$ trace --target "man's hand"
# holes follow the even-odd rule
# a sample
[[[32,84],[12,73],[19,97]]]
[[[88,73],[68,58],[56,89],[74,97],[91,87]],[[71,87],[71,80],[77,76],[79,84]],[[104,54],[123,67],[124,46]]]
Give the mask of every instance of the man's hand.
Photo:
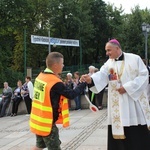
[[[92,82],[92,81],[91,77],[87,74],[83,75],[82,75],[80,79],[80,82],[86,82],[87,84],[91,84]]]
[[[2,98],[3,99],[6,97],[3,95]]]
[[[122,85],[121,87],[116,89],[120,94],[122,94],[126,93],[126,91]]]

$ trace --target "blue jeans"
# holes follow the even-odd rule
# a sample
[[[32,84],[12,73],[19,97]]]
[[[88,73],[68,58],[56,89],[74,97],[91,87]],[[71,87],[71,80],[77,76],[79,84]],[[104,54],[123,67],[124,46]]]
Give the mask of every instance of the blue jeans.
[[[81,96],[78,96],[75,98],[74,99],[76,106],[75,110],[76,109],[81,109],[81,99],[80,101]]]

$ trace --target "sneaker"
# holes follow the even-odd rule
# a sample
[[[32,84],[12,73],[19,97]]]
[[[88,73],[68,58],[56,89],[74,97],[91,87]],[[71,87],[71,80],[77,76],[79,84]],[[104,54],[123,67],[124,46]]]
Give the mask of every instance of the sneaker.
[[[13,116],[17,116],[17,114],[15,112]]]
[[[98,106],[98,109],[101,110],[104,108],[102,106]]]
[[[26,114],[25,116],[30,116],[30,114]]]
[[[10,117],[13,117],[14,114],[11,114]]]

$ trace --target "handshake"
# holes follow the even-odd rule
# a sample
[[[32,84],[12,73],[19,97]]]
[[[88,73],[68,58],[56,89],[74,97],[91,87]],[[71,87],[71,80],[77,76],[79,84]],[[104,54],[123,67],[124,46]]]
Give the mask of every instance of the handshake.
[[[82,75],[79,81],[82,83],[82,82],[86,82],[87,84],[91,84],[92,82],[92,77],[91,79],[90,75],[86,74],[84,75]]]

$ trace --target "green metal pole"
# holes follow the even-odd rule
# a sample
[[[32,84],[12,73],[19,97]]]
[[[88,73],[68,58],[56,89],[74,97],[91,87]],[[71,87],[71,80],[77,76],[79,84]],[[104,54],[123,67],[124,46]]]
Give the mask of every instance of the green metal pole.
[[[148,35],[146,30],[145,35],[145,55],[146,65],[147,67],[148,63],[147,52],[147,48],[148,42],[147,44]]]
[[[24,28],[24,77],[26,77],[26,28]]]
[[[82,48],[81,37],[80,38],[80,70],[82,67]]]
[[[48,32],[49,43],[48,47],[48,51],[50,54],[51,50],[50,39],[50,29]]]

